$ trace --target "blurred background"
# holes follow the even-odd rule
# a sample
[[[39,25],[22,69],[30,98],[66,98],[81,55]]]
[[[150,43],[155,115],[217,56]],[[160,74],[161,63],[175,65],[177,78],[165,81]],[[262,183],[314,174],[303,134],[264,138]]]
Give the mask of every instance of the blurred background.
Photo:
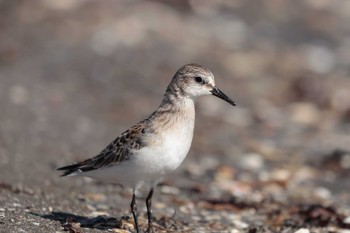
[[[0,192],[6,193],[2,199],[5,223],[8,216],[16,219],[16,211],[27,207],[22,203],[32,203],[29,209],[48,214],[56,209],[67,212],[73,200],[83,193],[93,192],[106,197],[102,202],[119,206],[118,189],[84,179],[60,179],[54,168],[95,155],[124,130],[145,117],[159,105],[165,88],[178,68],[187,63],[198,63],[211,69],[216,78],[216,85],[239,104],[236,108],[211,96],[201,98],[196,102],[197,113],[194,140],[189,156],[176,175],[165,180],[160,191],[169,195],[164,198],[157,197],[160,203],[170,206],[169,196],[180,192],[189,195],[186,204],[197,196],[199,202],[204,189],[204,196],[219,199],[239,197],[260,201],[268,196],[287,201],[294,198],[334,202],[349,210],[350,130],[350,2],[346,0],[283,0],[235,1],[185,0],[150,1],[128,0],[113,1],[71,0],[49,1],[1,0],[0,6]],[[81,202],[77,202],[75,211],[88,216]],[[21,204],[12,212],[6,212],[11,202]],[[38,200],[44,195],[51,204],[51,210],[44,209],[49,205]],[[128,202],[119,207],[127,214]],[[111,206],[106,212],[120,213]],[[46,220],[29,216],[38,222]],[[67,199],[65,205],[60,206],[62,199]]]

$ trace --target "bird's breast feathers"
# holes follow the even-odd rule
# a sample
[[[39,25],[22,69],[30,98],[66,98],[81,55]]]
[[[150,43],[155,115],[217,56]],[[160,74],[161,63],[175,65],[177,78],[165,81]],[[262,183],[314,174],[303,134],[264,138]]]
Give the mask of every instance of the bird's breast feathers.
[[[166,174],[176,169],[182,162],[185,158],[190,148],[192,142],[193,134],[194,122],[194,118],[192,119],[187,119],[181,122],[177,122],[176,124],[169,128],[165,131],[158,133],[154,135],[149,135],[147,141],[148,146],[143,148],[136,152],[135,159],[142,165],[148,164],[148,169],[151,171],[159,171],[165,175]]]

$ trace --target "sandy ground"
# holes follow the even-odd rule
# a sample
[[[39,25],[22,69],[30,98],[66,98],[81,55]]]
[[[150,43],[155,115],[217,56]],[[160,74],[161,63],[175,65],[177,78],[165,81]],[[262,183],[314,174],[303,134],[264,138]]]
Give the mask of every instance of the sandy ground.
[[[56,168],[95,155],[124,130],[147,115],[157,107],[167,84],[176,70],[186,63],[195,62],[209,67],[215,75],[217,85],[239,104],[234,108],[213,97],[204,97],[198,100],[194,141],[188,157],[179,170],[160,184],[154,195],[155,232],[307,232],[350,232],[350,77],[350,27],[350,6],[348,0],[326,1],[169,1],[103,0],[56,1],[42,0],[34,1],[4,0],[0,4],[0,232],[126,232],[134,230],[129,212],[130,190],[82,178],[60,178]],[[146,228],[144,199],[138,199],[142,230]]]

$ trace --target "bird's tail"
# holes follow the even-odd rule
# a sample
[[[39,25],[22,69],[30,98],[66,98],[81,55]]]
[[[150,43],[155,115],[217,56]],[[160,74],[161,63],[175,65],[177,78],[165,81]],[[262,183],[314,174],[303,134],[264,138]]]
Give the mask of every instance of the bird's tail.
[[[55,170],[64,171],[64,172],[61,176],[61,177],[66,176],[71,176],[76,174],[82,171],[79,169],[81,165],[79,163],[75,163],[77,164],[74,164],[58,168]]]

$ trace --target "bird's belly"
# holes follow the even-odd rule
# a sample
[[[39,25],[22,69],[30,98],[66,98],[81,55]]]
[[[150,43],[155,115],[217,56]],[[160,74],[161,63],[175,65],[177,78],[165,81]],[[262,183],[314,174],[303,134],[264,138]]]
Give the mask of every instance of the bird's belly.
[[[146,172],[157,174],[161,176],[168,174],[173,171],[182,163],[189,151],[192,142],[193,132],[193,127],[192,130],[189,126],[188,130],[180,131],[182,132],[164,134],[160,144],[153,147],[152,146],[141,149],[138,153],[137,158],[138,162],[143,169],[146,169]]]
[[[165,141],[164,147],[162,152],[159,156],[158,160],[160,164],[159,165],[163,167],[165,173],[170,172],[176,169],[183,161],[187,155],[189,151],[191,145],[192,139],[192,135],[190,138],[184,137],[179,137],[173,136],[175,137],[168,137]]]

